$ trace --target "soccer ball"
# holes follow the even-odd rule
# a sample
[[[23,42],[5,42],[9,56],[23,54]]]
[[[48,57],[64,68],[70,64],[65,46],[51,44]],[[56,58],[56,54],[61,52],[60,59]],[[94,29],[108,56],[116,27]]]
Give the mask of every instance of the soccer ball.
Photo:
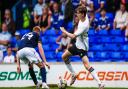
[[[59,83],[57,84],[59,89],[66,89],[67,85],[67,81],[63,79],[60,79]]]

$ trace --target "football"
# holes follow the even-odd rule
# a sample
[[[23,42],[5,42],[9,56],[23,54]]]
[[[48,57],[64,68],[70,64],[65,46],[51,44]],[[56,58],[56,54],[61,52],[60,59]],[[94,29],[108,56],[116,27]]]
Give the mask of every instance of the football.
[[[59,83],[57,84],[59,89],[66,89],[67,85],[67,81],[61,78],[59,78]]]

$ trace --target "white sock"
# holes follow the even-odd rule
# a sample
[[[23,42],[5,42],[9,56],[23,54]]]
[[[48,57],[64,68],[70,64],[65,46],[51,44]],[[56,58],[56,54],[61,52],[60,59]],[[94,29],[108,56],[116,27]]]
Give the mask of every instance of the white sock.
[[[65,63],[67,67],[71,73],[71,74],[75,74],[75,73],[74,69],[73,69],[69,59],[68,58],[65,62]]]
[[[101,84],[101,82],[95,70],[91,67],[89,70],[89,71],[93,77],[98,83],[99,84]]]
[[[75,72],[70,63],[65,65],[67,66],[67,67],[72,74],[75,74]]]

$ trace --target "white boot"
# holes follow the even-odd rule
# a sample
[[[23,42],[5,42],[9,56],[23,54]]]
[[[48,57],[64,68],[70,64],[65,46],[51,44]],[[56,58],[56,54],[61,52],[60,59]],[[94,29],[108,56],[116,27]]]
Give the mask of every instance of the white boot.
[[[42,89],[49,89],[49,87],[46,83],[42,83]]]
[[[36,86],[36,89],[39,89],[41,87],[42,83],[38,82]]]
[[[104,89],[105,85],[106,84],[103,83],[99,84],[99,89]]]

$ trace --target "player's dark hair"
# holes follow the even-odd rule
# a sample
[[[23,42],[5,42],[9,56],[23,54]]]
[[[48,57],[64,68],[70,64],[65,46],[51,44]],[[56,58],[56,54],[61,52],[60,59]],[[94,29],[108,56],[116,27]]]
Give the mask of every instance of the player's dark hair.
[[[87,10],[88,9],[84,6],[77,6],[79,7],[75,10],[78,11],[80,13],[84,14],[84,16],[86,16]]]
[[[100,12],[105,11],[106,13],[106,9],[104,8],[102,8]]]

